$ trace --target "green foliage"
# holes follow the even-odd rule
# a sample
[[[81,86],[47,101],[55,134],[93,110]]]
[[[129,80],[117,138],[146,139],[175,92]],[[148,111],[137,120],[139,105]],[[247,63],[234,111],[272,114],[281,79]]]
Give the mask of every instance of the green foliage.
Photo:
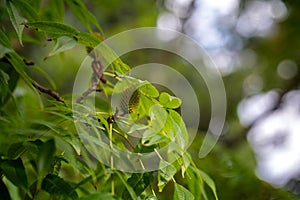
[[[97,84],[91,89],[103,92],[104,97],[96,96],[96,111],[88,108],[89,98],[84,92],[80,100],[73,104],[79,107],[80,111],[72,110],[71,93],[61,96],[51,89],[60,89],[44,66],[48,60],[57,59],[75,48],[87,48],[89,56],[97,63],[115,58],[115,52],[109,47],[104,45],[101,50],[94,49],[104,38],[102,30],[95,17],[81,1],[76,0],[54,1],[45,2],[31,1],[7,0],[5,5],[8,15],[3,21],[9,19],[12,25],[0,30],[0,72],[1,110],[0,125],[1,129],[0,138],[0,173],[1,177],[0,186],[1,197],[8,199],[18,196],[23,199],[156,199],[159,194],[164,192],[166,187],[173,187],[173,192],[174,199],[194,199],[198,193],[176,182],[179,176],[183,179],[186,185],[196,184],[202,188],[199,198],[204,197],[204,185],[207,184],[212,190],[217,200],[216,189],[213,182],[205,173],[198,169],[186,150],[188,142],[188,134],[184,123],[179,113],[175,110],[181,106],[181,100],[164,92],[160,92],[156,87],[146,80],[141,80],[130,77],[127,73],[131,68],[119,58],[115,59],[101,75],[97,80],[93,79]],[[113,169],[113,165],[106,166],[95,159],[92,154],[83,143],[78,134],[85,134],[86,129],[91,129],[97,134],[103,132],[111,142],[119,148],[125,150],[129,144],[133,152],[140,153],[155,152],[159,159],[159,170],[153,172],[135,173],[125,173]],[[34,63],[28,52],[24,52],[13,42],[18,39],[23,49],[35,45],[42,48],[45,43],[51,42],[55,45],[45,55],[39,51],[37,57],[48,58],[41,62]],[[172,141],[176,146],[177,158],[171,163],[159,154],[159,149],[168,145]],[[66,9],[70,10],[88,31],[86,32],[70,24],[63,23]],[[112,89],[120,96],[122,103],[114,114],[108,100],[112,95]],[[141,132],[143,136],[137,142],[131,141],[130,133]],[[192,178],[183,178],[189,176],[189,170],[197,171],[197,175]],[[77,130],[76,124],[84,124],[85,130]],[[59,66],[55,63],[50,70],[66,66]],[[117,124],[114,120],[120,120],[122,124]],[[40,94],[46,94],[51,100]],[[46,87],[49,83],[50,88]]]

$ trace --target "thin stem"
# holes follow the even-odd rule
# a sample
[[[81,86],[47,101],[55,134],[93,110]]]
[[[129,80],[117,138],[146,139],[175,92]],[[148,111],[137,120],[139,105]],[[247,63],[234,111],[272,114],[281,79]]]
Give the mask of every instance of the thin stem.
[[[112,141],[112,135],[113,125],[111,122],[109,125],[109,138],[110,142],[111,154],[112,154],[113,144]],[[112,175],[111,188],[111,192],[113,196],[115,194],[114,187],[114,179]],[[114,167],[113,158],[113,156],[111,155],[110,159],[111,165],[111,169],[115,168]]]
[[[32,80],[31,81],[32,85],[41,92],[46,94],[50,96],[60,102],[65,103],[65,100],[56,92],[37,83],[36,81]]]

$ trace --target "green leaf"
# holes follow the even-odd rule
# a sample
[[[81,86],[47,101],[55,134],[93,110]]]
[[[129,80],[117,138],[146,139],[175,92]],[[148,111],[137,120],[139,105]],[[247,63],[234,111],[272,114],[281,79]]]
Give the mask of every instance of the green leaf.
[[[23,45],[22,42],[22,35],[24,27],[22,24],[25,22],[25,19],[19,15],[19,13],[15,7],[12,3],[11,0],[8,0],[7,3],[7,10],[12,24],[14,28],[15,29],[19,39],[20,44]]]
[[[22,155],[25,151],[25,147],[23,146],[23,142],[17,142],[19,143],[15,143],[11,144],[8,150],[8,151],[7,155],[9,159],[16,159]]]
[[[148,187],[152,179],[153,179],[152,174],[153,173],[143,173],[145,174],[139,173],[135,173],[131,175],[131,176],[127,181],[128,184],[133,187],[133,189],[138,197],[139,196],[140,196],[144,190]],[[123,192],[122,197],[124,199],[131,199],[130,196],[129,192],[127,190]]]
[[[0,166],[6,178],[10,180],[13,184],[26,190],[28,187],[27,177],[25,169],[22,161],[21,158],[19,158],[15,160],[4,160],[1,164]]]
[[[79,200],[116,200],[116,198],[114,198],[114,196],[110,193],[98,192],[100,193],[95,193],[85,197],[79,198]]]
[[[50,194],[53,195],[55,195],[67,198],[75,199],[79,198],[77,194],[70,185],[70,184],[58,176],[57,175],[49,174],[43,179],[42,185],[42,189],[46,191]]]
[[[113,68],[115,69],[117,73],[123,75],[121,74],[126,74],[130,69],[130,67],[124,63],[119,59],[115,60],[112,64]],[[114,57],[118,57],[109,47],[105,46],[106,49],[108,49],[108,53],[111,53],[109,54],[116,56]]]
[[[159,96],[159,92],[157,90],[152,84],[146,81],[145,82],[139,89],[140,92],[146,96],[148,96],[154,98],[155,98]]]
[[[21,11],[21,12],[26,19],[31,22],[36,21],[40,20],[39,19],[38,13],[36,11],[27,1],[17,0],[12,0],[12,2],[16,8],[20,11]]]
[[[179,143],[180,148],[184,151],[187,146],[189,141],[188,140],[188,132],[187,132],[185,124],[180,115],[180,114],[173,110],[169,110],[169,117],[172,124],[171,131],[171,133],[174,133],[175,140],[178,145]]]
[[[9,82],[9,76],[5,72],[0,69],[0,92],[1,96],[0,101],[3,105],[5,103],[7,98],[9,94],[9,85],[8,80]]]
[[[91,34],[83,32],[79,32],[81,33],[76,34],[75,38],[76,38],[79,44],[82,44],[86,46],[95,47],[101,42],[98,38]]]
[[[162,92],[160,95],[159,100],[162,105],[167,108],[174,109],[178,108],[181,104],[182,103],[180,99],[176,97],[174,97],[165,92]]]
[[[8,37],[7,38],[7,33],[6,35],[0,27],[0,44],[9,49],[12,49],[12,46],[10,41]]]
[[[0,190],[1,198],[6,200],[10,200],[11,198],[8,190],[5,184],[4,184],[2,179],[0,179]]]
[[[27,67],[23,61],[23,60],[17,53],[13,52],[9,53],[6,56],[8,60],[15,69],[23,79],[29,87],[33,89],[35,92],[35,88],[32,86],[30,77],[29,77],[25,71]]]
[[[150,115],[150,127],[149,127],[152,132],[152,134],[155,134],[162,130],[166,122],[167,117],[167,113],[160,105],[156,104],[152,106],[149,111]],[[144,136],[146,137],[150,134],[144,133]]]
[[[182,159],[182,164],[181,168],[182,176],[184,179],[184,175],[186,171],[190,165],[190,161],[189,156],[187,153],[184,153]]]
[[[58,38],[56,42],[55,46],[52,50],[45,58],[45,59],[50,57],[56,54],[63,52],[72,48],[75,46],[76,46],[77,42],[76,41],[73,37],[62,36]]]
[[[202,178],[203,178],[203,180],[210,188],[213,192],[215,199],[218,200],[217,192],[216,191],[216,187],[214,182],[206,173],[199,169],[197,169],[197,170]]]
[[[65,36],[74,37],[80,45],[81,44],[82,44],[86,46],[96,47],[101,41],[95,36],[91,34],[80,32],[74,28],[68,25],[66,25],[62,23],[45,21],[38,21],[40,22],[25,23],[25,26],[32,29],[39,31],[45,32],[59,37],[60,36]]]
[[[54,158],[55,148],[54,140],[52,139],[47,141],[46,142],[39,146],[39,152],[38,156],[37,167],[39,175],[39,177],[43,177],[49,172]]]
[[[202,200],[202,196],[203,196],[205,200],[208,199],[204,197],[206,197],[206,194],[203,194],[204,187],[203,186],[204,184],[201,177],[200,179],[198,175],[191,167],[188,167],[186,171],[188,179],[187,177],[186,181],[187,180],[188,187],[191,192],[197,200]]]
[[[121,180],[123,184],[126,188],[129,193],[131,198],[133,199],[137,199],[137,195],[136,195],[134,190],[133,189],[126,181],[120,172],[116,171],[115,172],[118,176],[120,180]]]
[[[202,183],[206,183],[212,191],[216,200],[218,200],[218,198],[214,181],[204,172],[201,170],[192,166],[190,166],[187,171],[190,177],[196,177],[194,178],[193,178],[188,182],[190,190],[192,191],[201,192],[201,193],[204,198],[204,199],[208,199],[204,189],[204,184]],[[196,180],[194,179],[198,180],[197,183],[193,183],[193,180]]]
[[[39,66],[38,65],[34,65],[31,67],[35,70],[45,78],[48,82],[52,88],[52,89],[57,90],[57,89],[56,85],[54,81],[48,73],[43,69]]]
[[[50,0],[52,1],[48,1],[48,5],[43,8],[42,11],[42,20],[48,21],[52,21],[63,22],[64,18],[64,1],[62,0]]]
[[[174,191],[174,195],[173,199],[176,200],[193,200],[195,199],[192,193],[184,187],[183,186],[176,183],[175,182]]]
[[[35,22],[25,23],[24,25],[29,28],[48,33],[60,36],[69,36],[73,37],[77,35],[79,32],[79,31],[72,27],[68,25],[61,23],[57,22],[43,21],[37,21],[39,22]]]
[[[91,27],[90,23],[94,25],[102,34],[103,32],[97,21],[96,17],[90,12],[80,0],[66,0],[67,3],[74,14],[84,25],[89,31],[89,32],[93,32]]]
[[[173,165],[163,160],[160,160],[159,166],[160,170],[158,172],[158,184],[159,192],[162,192],[163,189],[167,184],[173,177],[176,174],[177,170]]]
[[[0,59],[4,57],[5,55],[6,54],[12,52],[13,52],[13,50],[3,46],[4,45],[0,44]]]

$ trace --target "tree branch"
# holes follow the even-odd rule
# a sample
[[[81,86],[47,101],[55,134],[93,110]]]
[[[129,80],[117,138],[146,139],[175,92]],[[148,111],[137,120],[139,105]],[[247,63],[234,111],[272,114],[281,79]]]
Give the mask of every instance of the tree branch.
[[[32,80],[31,81],[33,86],[37,89],[42,93],[44,93],[50,96],[60,102],[65,103],[65,100],[56,92],[37,83],[36,81]]]

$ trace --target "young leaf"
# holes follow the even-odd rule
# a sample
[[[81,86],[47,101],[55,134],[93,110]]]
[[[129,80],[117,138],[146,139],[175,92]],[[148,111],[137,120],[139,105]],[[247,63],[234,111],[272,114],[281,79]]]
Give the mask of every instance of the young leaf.
[[[159,92],[157,90],[152,84],[146,81],[145,82],[139,89],[140,92],[146,96],[148,96],[154,98],[155,98],[159,96]]]
[[[43,180],[42,185],[42,189],[48,192],[49,194],[54,195],[55,195],[66,198],[77,199],[78,197],[77,193],[73,189],[70,185],[70,184],[63,180],[63,179],[56,175],[50,174],[48,174]]]
[[[76,41],[73,37],[62,36],[58,38],[56,42],[55,46],[52,50],[45,58],[46,59],[56,54],[63,52],[72,48],[75,46],[76,46],[77,42]]]
[[[181,104],[181,100],[179,98],[175,97],[172,96],[165,92],[162,92],[160,95],[159,100],[162,105],[167,108],[174,109],[178,108]]]
[[[62,23],[46,21],[37,21],[39,22],[35,22],[25,23],[24,25],[29,28],[34,29],[38,31],[42,31],[48,33],[60,36],[68,36],[72,37],[77,36],[75,35],[79,33],[79,31],[72,27],[68,25]]]
[[[174,195],[173,199],[176,200],[193,200],[195,199],[192,193],[189,191],[184,187],[176,183],[175,182],[174,191]]]
[[[7,10],[12,24],[14,28],[15,29],[19,39],[20,44],[23,45],[22,42],[22,35],[24,27],[22,24],[25,22],[25,19],[19,15],[19,13],[15,7],[12,3],[11,0],[7,0]]]
[[[15,160],[6,160],[2,162],[0,166],[6,178],[10,180],[13,184],[26,190],[28,187],[27,177],[25,169],[22,161],[21,158],[19,158]]]

